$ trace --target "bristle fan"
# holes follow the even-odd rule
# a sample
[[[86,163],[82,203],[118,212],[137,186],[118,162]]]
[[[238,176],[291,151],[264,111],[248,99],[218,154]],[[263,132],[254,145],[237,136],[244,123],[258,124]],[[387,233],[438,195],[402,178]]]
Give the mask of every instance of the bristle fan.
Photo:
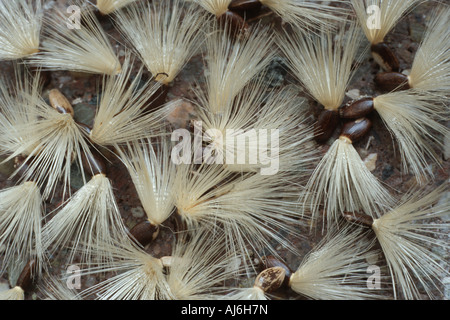
[[[191,165],[181,164],[177,166],[178,171],[174,191],[175,204],[177,208],[177,213],[185,224],[188,231],[195,233],[198,228],[206,228],[210,230],[223,230],[226,236],[225,245],[229,252],[249,256],[251,250],[258,256],[263,248],[267,248],[272,254],[278,255],[273,247],[274,242],[288,249],[293,249],[285,235],[294,235],[296,226],[304,222],[300,217],[296,203],[296,193],[292,187],[292,177],[286,174],[264,175],[249,173],[232,173],[220,165],[203,164],[198,167]],[[246,266],[251,268],[248,261],[243,261]]]
[[[19,185],[7,188],[0,191],[0,246],[5,248],[2,254],[3,263],[0,266],[0,274],[2,274],[19,261],[28,261],[32,259],[36,261],[33,272],[41,273],[41,268],[45,263],[43,246],[41,236],[42,226],[42,222],[44,211],[43,201],[38,187],[33,181],[28,181]]]
[[[353,66],[361,38],[359,29],[355,22],[350,24],[347,30],[347,23],[341,23],[337,31],[333,32],[328,30],[322,31],[319,35],[307,34],[298,31],[280,36],[277,43],[288,60],[290,72],[305,86],[309,94],[327,110],[337,110],[341,105],[344,99],[346,91],[355,69]]]
[[[140,85],[143,70],[141,66],[133,80],[131,77],[133,70],[134,62],[129,54],[127,54],[123,65],[123,70],[121,74],[117,76],[105,76],[102,83],[101,90],[101,98],[98,104],[93,126],[89,134],[91,141],[100,146],[104,147],[120,145],[129,142],[161,135],[162,130],[167,125],[164,121],[165,117],[170,113],[179,102],[178,100],[172,101],[156,110],[147,110],[146,107],[152,102],[160,85],[149,80]]]
[[[167,268],[167,282],[175,300],[215,300],[220,299],[227,288],[225,284],[228,280],[234,279],[239,270],[235,270],[234,266],[238,257],[226,253],[224,246],[224,234],[219,232],[211,233],[206,230],[203,232],[197,232],[192,236],[186,232],[177,234],[177,238],[173,243],[171,256],[161,258]]]
[[[150,139],[128,143],[122,148],[118,149],[118,153],[119,157],[126,167],[130,175],[148,220],[153,226],[158,227],[168,219],[174,210],[173,191],[173,185],[175,182],[176,170],[175,165],[171,159],[171,151],[169,143],[164,139],[157,139],[155,142]]]
[[[206,55],[205,59],[206,67],[206,92],[207,106],[210,112],[217,114],[224,112],[224,108],[230,105],[231,102],[244,87],[256,76],[261,74],[273,59],[275,52],[273,49],[273,33],[267,28],[261,27],[250,34],[239,37],[233,37],[229,28],[219,29],[216,24],[206,41]]]
[[[44,36],[41,42],[41,51],[31,58],[26,60],[26,62],[40,67],[44,70],[64,70],[92,74],[116,75],[121,73],[121,64],[112,47],[110,40],[91,10],[88,9],[79,11],[81,16],[80,21],[75,22],[80,24],[69,28],[67,18],[63,12],[56,12],[49,18],[45,20],[45,31]]]
[[[435,151],[438,147],[443,148],[443,139],[449,132],[449,128],[440,123],[448,118],[448,109],[442,104],[433,102],[434,97],[426,92],[411,90],[394,92],[378,96],[373,99],[374,108],[381,117],[386,126],[397,142],[401,154],[404,172],[411,172],[415,176],[417,181],[422,184],[434,177],[428,169],[429,160],[436,164],[440,163],[439,157]]]
[[[360,157],[353,144],[367,133],[371,126],[371,121],[365,117],[344,124],[338,139],[332,144],[315,169],[306,186],[306,191],[300,197],[300,201],[305,207],[310,209],[313,220],[317,218],[323,204],[323,223],[330,230],[343,212],[348,211],[352,212],[362,211],[373,217],[379,217],[381,211],[393,203],[393,198],[383,185],[369,170]]]
[[[281,89],[270,88],[270,81],[261,74],[242,89],[228,105],[222,104],[222,113],[211,112],[207,95],[204,90],[197,90],[198,105],[197,112],[203,133],[203,139],[210,149],[214,149],[214,155],[221,158],[226,167],[232,171],[253,172],[258,172],[262,174],[275,174],[280,171],[289,171],[304,172],[308,171],[308,165],[312,159],[317,159],[315,144],[313,140],[314,134],[313,126],[309,124],[305,116],[306,107],[303,100],[298,97],[297,91],[291,88]]]
[[[64,203],[53,212],[49,213],[47,218],[52,215],[48,222],[44,225],[42,235],[43,246],[50,255],[55,255],[62,249],[68,249],[68,263],[75,263],[75,258],[79,258],[81,262],[89,266],[95,263],[102,263],[113,260],[111,255],[102,255],[102,252],[98,251],[96,245],[100,240],[109,245],[115,241],[130,241],[127,230],[123,222],[114,194],[112,183],[106,175],[106,167],[103,158],[95,151],[90,158],[85,158],[86,167],[94,168],[98,171],[93,173],[91,180],[84,185]]]
[[[39,52],[40,40],[43,16],[42,4],[41,0],[34,1],[28,0],[16,0],[14,1],[2,1],[0,4],[0,60],[16,60],[29,57]]]
[[[358,19],[360,25],[371,45],[371,51],[374,59],[384,70],[398,72],[399,70],[399,62],[397,57],[393,50],[385,43],[385,39],[388,33],[394,28],[401,18],[407,14],[412,8],[424,0],[407,0],[403,1],[389,0],[351,0],[352,5]]]
[[[431,15],[422,41],[418,50],[415,55],[412,67],[408,77],[410,87],[418,90],[430,92],[437,95],[447,97],[450,90],[450,50],[449,46],[450,40],[450,30],[448,27],[448,22],[450,19],[450,6],[445,6],[441,5],[436,8]]]
[[[168,0],[159,2],[145,3],[141,2],[132,5],[116,13],[115,17],[116,23],[119,28],[135,49],[146,67],[151,73],[154,79],[167,86],[172,82],[192,56],[199,52],[200,47],[206,36],[202,29],[208,22],[205,14],[194,6],[183,5],[179,0]]]
[[[79,296],[84,299],[93,295],[96,300],[172,300],[173,296],[167,283],[163,265],[160,259],[156,258],[144,251],[142,247],[130,242],[105,243],[103,240],[96,245],[100,254],[111,255],[114,259],[110,262],[102,264],[98,266],[81,270],[81,276],[92,275],[100,273],[113,273],[110,277],[93,286],[87,288],[80,292]]]
[[[22,75],[16,72],[19,76],[18,81],[24,81],[23,85],[18,85],[16,94],[10,95],[3,89],[0,98],[3,102],[0,119],[1,123],[1,153],[7,155],[6,161],[19,157],[25,158],[12,175],[16,176],[19,171],[23,171],[19,181],[35,181],[42,189],[42,196],[45,200],[53,196],[58,182],[62,180],[63,198],[69,190],[72,162],[76,161],[82,169],[81,152],[90,153],[89,145],[81,126],[74,120],[72,107],[65,97],[56,89],[51,91],[50,102],[51,106],[45,101],[40,91],[40,85],[39,74],[32,79],[27,75]],[[56,105],[62,101],[67,110]]]
[[[2,291],[0,293],[0,301],[10,300],[15,301],[24,300],[25,298],[25,292],[19,287],[17,286],[13,288],[8,290]]]
[[[300,265],[290,277],[288,286],[297,293],[312,299],[335,300],[357,300],[382,299],[381,291],[369,289],[368,284],[368,271],[370,256],[377,252],[373,247],[374,242],[369,240],[367,236],[367,232],[346,227],[338,229],[336,229],[323,238],[302,261]]]
[[[265,267],[256,277],[253,287],[232,289],[226,298],[236,300],[267,300],[276,297],[276,293],[282,288],[289,288],[301,296],[311,299],[320,300],[357,300],[378,299],[382,298],[381,292],[369,289],[367,271],[369,266],[368,259],[375,254],[377,254],[377,250],[372,250],[374,242],[368,237],[368,233],[345,225],[345,228],[334,229],[323,238],[303,259],[299,267],[294,272],[283,262],[272,257],[264,257],[263,261],[271,260],[276,262],[264,263]]]
[[[394,295],[394,299],[406,299],[411,300],[424,298],[423,294],[432,299],[439,298],[443,279],[448,276],[448,261],[446,261],[446,253],[449,249],[448,240],[448,231],[449,225],[446,220],[449,214],[448,190],[448,181],[430,191],[427,187],[414,188],[404,195],[395,206],[388,210],[379,218],[375,219],[353,212],[346,213],[344,217],[352,223],[360,224],[373,230],[384,254],[390,272]]]
[[[288,61],[289,70],[294,76],[305,87],[308,94],[324,108],[318,118],[316,125],[316,140],[321,143],[328,141],[339,123],[338,107],[343,103],[348,86],[355,71],[355,60],[361,39],[360,31],[355,22],[345,23],[338,25],[337,30],[323,30],[318,34],[305,34],[298,30],[292,33],[285,33],[278,38],[278,44]]]
[[[228,11],[228,8],[232,0],[184,0],[187,2],[193,2],[197,4],[203,8],[203,9],[216,16],[216,17],[220,17]]]
[[[108,15],[114,13],[131,4],[137,0],[96,0],[96,7],[102,15]]]
[[[335,0],[325,2],[314,0],[260,0],[261,4],[269,8],[279,16],[280,16],[283,21],[303,30],[308,31],[319,28],[326,28],[331,29],[341,22],[346,20],[346,15],[349,13],[348,8],[332,6],[331,3],[336,3],[348,5],[346,0],[343,1]]]

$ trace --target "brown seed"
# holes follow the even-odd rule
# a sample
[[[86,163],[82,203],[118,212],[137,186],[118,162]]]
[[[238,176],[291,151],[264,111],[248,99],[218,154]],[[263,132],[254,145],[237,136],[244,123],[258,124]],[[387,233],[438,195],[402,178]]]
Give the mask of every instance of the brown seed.
[[[377,86],[380,90],[389,92],[394,91],[399,91],[411,89],[410,88],[408,76],[402,73],[396,72],[384,72],[376,75],[374,81]]]
[[[49,93],[49,99],[51,106],[59,112],[63,114],[70,114],[73,118],[74,114],[74,111],[72,106],[66,97],[57,89],[51,89]]]
[[[339,109],[339,114],[341,118],[348,119],[357,119],[363,117],[367,115],[374,110],[374,103],[372,97],[367,97],[354,101],[352,101],[347,104]]]
[[[130,234],[133,240],[134,240],[139,244],[143,246],[145,246],[152,242],[158,235],[159,233],[159,226],[156,226],[149,221],[147,220],[136,225],[130,230]]]
[[[260,273],[258,275],[253,286],[261,288],[265,293],[269,293],[279,289],[282,285],[285,279],[286,272],[283,267],[273,267],[264,270]]]
[[[398,72],[400,67],[398,59],[392,50],[384,42],[380,42],[382,43],[375,44],[371,46],[371,52],[374,59],[385,71],[392,72]]]
[[[81,153],[82,164],[84,171],[88,174],[92,176],[94,176],[98,174],[102,174],[106,175],[106,165],[102,155],[100,155],[98,151],[94,149],[91,149],[91,151],[88,155],[85,151]]]
[[[228,8],[233,11],[234,10],[245,11],[252,10],[256,10],[255,11],[260,9],[262,5],[260,1],[258,0],[233,0],[230,4]]]
[[[337,126],[339,122],[339,113],[335,110],[330,110],[324,109],[321,113],[318,118],[317,122],[315,126],[316,141],[320,143],[324,143],[331,137]]]
[[[154,94],[143,104],[142,108],[144,112],[148,112],[156,109],[160,107],[165,104],[170,87],[168,85],[162,84],[160,86]]]
[[[266,256],[261,259],[266,269],[268,268],[277,267],[282,267],[285,271],[285,278],[283,284],[283,285],[287,285],[290,277],[291,277],[292,273],[292,271],[286,264],[275,257],[273,256]]]
[[[36,261],[33,259],[28,262],[23,269],[17,280],[16,285],[17,286],[18,286],[23,289],[22,290],[26,292],[30,290],[33,283],[33,278],[36,265]]]
[[[370,228],[372,227],[374,221],[372,217],[366,214],[351,212],[342,212],[343,216],[347,221],[361,225],[365,227]]]
[[[340,137],[341,136],[348,138],[352,143],[353,143],[364,137],[370,129],[372,124],[370,120],[366,118],[361,118],[354,121],[349,122],[345,123],[341,131]]]

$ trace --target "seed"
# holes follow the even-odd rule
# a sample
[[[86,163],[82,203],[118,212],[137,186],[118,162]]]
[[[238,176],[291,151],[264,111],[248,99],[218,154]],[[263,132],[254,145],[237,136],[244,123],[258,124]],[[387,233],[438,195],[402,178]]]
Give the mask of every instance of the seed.
[[[372,97],[368,97],[353,101],[352,101],[347,104],[339,109],[339,114],[341,118],[348,119],[357,119],[365,116],[374,110],[374,103]]]
[[[286,272],[283,267],[273,267],[263,270],[257,277],[254,286],[262,289],[265,293],[269,293],[274,291],[280,288],[285,280]]]
[[[392,72],[399,72],[399,62],[396,56],[390,48],[383,42],[379,43],[371,46],[371,52],[374,59],[385,71]]]
[[[396,72],[384,72],[376,75],[374,81],[378,88],[384,91],[390,92],[393,91],[399,91],[411,89],[410,88],[408,76],[402,73]]]
[[[347,221],[361,225],[368,228],[371,228],[374,221],[372,217],[368,215],[360,213],[352,212],[343,212],[343,216]]]
[[[369,119],[365,118],[361,118],[354,121],[349,122],[345,123],[341,131],[341,137],[343,137],[347,138],[353,143],[365,136],[370,129],[372,125],[371,121]]]
[[[159,227],[154,225],[150,221],[146,220],[136,225],[130,230],[130,234],[135,241],[139,244],[145,247],[147,245],[150,243],[158,236],[159,232]]]
[[[233,11],[234,10],[243,10],[241,11],[255,10],[255,11],[260,9],[262,5],[260,1],[258,0],[233,0],[230,4],[228,8]]]
[[[93,176],[100,174],[102,174],[106,175],[106,165],[101,155],[96,150],[92,149],[91,148],[91,152],[87,153],[88,152],[82,152],[81,155],[83,168],[87,174],[89,174]]]
[[[321,143],[326,142],[330,138],[337,126],[339,122],[339,113],[335,110],[330,110],[324,109],[321,113],[318,118],[317,122],[315,126],[316,141]]]
[[[292,274],[292,270],[283,262],[273,256],[266,256],[262,258],[262,262],[263,262],[265,268],[282,267],[285,271],[285,278],[283,282],[283,285],[287,285],[290,278]]]
[[[33,283],[33,270],[35,267],[36,260],[30,260],[25,266],[22,271],[17,280],[16,285],[26,292],[30,290]]]
[[[51,106],[59,112],[63,114],[70,114],[73,118],[74,114],[74,111],[72,106],[66,97],[57,89],[51,89],[49,93],[49,98]]]

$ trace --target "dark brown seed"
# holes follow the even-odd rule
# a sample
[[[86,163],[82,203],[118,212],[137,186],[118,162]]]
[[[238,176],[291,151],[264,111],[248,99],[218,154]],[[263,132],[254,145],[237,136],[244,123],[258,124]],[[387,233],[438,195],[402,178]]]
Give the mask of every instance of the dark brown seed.
[[[348,212],[343,212],[343,216],[347,221],[361,225],[365,227],[370,228],[372,227],[374,221],[372,217],[368,215],[360,213]]]
[[[84,171],[89,175],[94,176],[98,174],[102,174],[106,175],[106,165],[102,155],[100,155],[98,151],[94,149],[91,149],[91,151],[88,155],[85,151],[81,153],[82,164]]]
[[[231,11],[227,11],[219,17],[218,18],[218,23],[224,27],[229,28],[229,30],[233,34],[239,35],[240,34],[247,33],[249,29],[249,27],[245,21],[241,16],[236,13]]]
[[[130,230],[130,234],[133,240],[134,240],[139,244],[143,246],[145,246],[149,244],[158,236],[159,232],[159,227],[154,225],[150,222],[148,220],[137,224]]]
[[[352,101],[347,104],[339,109],[339,114],[341,118],[348,119],[357,119],[363,117],[367,115],[374,110],[374,103],[372,97],[367,97],[354,101]]]
[[[382,43],[375,44],[371,46],[371,50],[373,58],[385,71],[390,72],[398,72],[400,67],[398,59],[392,50],[384,42],[380,42]]]
[[[292,270],[283,262],[273,256],[266,256],[261,259],[266,269],[274,267],[282,267],[285,271],[285,278],[283,284],[283,285],[287,285],[292,274]]]
[[[340,135],[345,137],[349,139],[353,143],[364,137],[370,129],[372,125],[371,121],[369,119],[365,118],[361,118],[354,121],[349,122],[344,124]]]
[[[234,10],[242,11],[255,10],[255,11],[260,9],[262,5],[260,1],[258,0],[233,0],[230,4],[228,8],[233,11]]]
[[[374,81],[376,85],[380,90],[388,92],[395,91],[399,91],[411,89],[410,88],[408,76],[402,73],[396,72],[384,72],[376,75]]]
[[[49,93],[49,99],[51,106],[59,112],[63,114],[70,114],[73,118],[74,114],[74,111],[72,106],[66,97],[57,89],[51,89]]]
[[[166,103],[167,96],[170,89],[168,85],[162,84],[161,84],[159,88],[157,90],[148,101],[144,102],[142,108],[144,112],[148,112],[156,109],[160,107]]]
[[[36,261],[34,260],[30,260],[25,266],[22,271],[17,280],[16,285],[26,292],[30,290],[32,286],[33,282],[34,279],[33,279],[35,271]]]
[[[339,113],[334,110],[329,110],[325,109],[320,114],[316,123],[315,128],[316,141],[320,143],[324,143],[331,137],[337,126],[339,122]]]
[[[282,285],[285,279],[285,275],[286,271],[283,267],[274,267],[263,270],[257,277],[254,286],[262,289],[265,293],[269,293],[279,289]]]

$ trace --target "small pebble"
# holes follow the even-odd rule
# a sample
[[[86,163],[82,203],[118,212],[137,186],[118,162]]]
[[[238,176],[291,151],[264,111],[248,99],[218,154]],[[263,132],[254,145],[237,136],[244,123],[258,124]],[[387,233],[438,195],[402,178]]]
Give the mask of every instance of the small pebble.
[[[145,213],[142,207],[135,207],[137,208],[132,208],[131,210],[132,216],[136,218],[140,218],[144,217]]]

